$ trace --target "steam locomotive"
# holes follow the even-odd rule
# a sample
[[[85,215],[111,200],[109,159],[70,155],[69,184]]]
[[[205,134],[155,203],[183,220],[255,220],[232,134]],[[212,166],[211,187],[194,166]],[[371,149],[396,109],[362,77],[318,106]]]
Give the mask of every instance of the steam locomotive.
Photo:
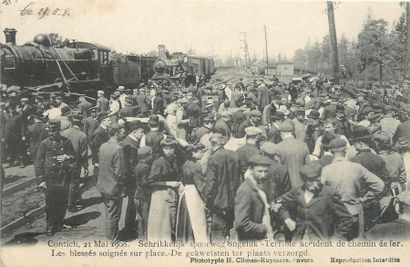
[[[118,86],[122,85],[128,88],[133,88],[142,82],[146,82],[151,79],[174,79],[185,84],[195,83],[195,77],[200,76],[209,79],[215,72],[213,59],[197,58],[180,53],[174,53],[171,57],[169,53],[164,57],[165,46],[159,46],[159,56],[125,55],[114,51],[100,44],[84,42],[70,42],[61,47],[53,47],[47,34],[37,34],[32,41],[20,46],[16,44],[16,29],[5,29],[6,44],[0,44],[0,62],[1,68],[0,83],[9,86],[13,85],[28,88],[36,88],[40,87],[55,90],[56,88],[95,96],[96,90],[105,90],[108,94]]]

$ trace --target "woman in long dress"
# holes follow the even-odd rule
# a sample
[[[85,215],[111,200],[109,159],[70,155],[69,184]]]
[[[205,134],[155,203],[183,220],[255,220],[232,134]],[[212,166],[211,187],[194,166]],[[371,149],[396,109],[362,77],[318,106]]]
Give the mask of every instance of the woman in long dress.
[[[184,186],[184,188],[180,198],[177,216],[177,239],[186,242],[192,241],[199,242],[207,242],[209,241],[207,233],[207,223],[205,211],[205,205],[202,199],[201,194],[205,184],[205,178],[204,171],[201,167],[201,163],[200,161],[204,153],[204,146],[199,143],[192,148],[190,159],[185,162],[182,167],[182,176],[181,181]]]
[[[166,139],[161,141],[161,147],[164,154],[154,161],[151,167],[151,171],[147,183],[152,189],[151,201],[148,220],[147,239],[154,241],[158,240],[175,241],[175,234],[176,214],[178,202],[178,187],[180,189],[181,165],[175,153],[176,141],[171,139]]]

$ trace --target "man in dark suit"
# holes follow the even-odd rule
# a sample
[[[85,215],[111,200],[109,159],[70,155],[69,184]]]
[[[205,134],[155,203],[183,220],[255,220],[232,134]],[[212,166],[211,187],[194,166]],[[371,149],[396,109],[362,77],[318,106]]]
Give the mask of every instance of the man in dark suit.
[[[350,240],[353,236],[353,226],[354,222],[353,218],[342,201],[340,195],[328,187],[322,185],[320,181],[321,171],[321,165],[317,163],[310,163],[301,167],[300,171],[301,177],[304,181],[303,185],[293,189],[281,197],[280,202],[279,212],[289,230],[293,232],[292,240],[327,240],[333,237],[343,238]]]
[[[127,96],[125,99],[125,106],[121,108],[120,112],[119,110],[119,115],[123,117],[132,117],[136,116],[137,108],[136,106],[133,106],[133,99],[131,96]]]
[[[255,155],[261,154],[261,152],[258,146],[259,146],[260,136],[262,134],[262,130],[260,128],[256,127],[249,127],[245,129],[246,135],[246,144],[243,145],[236,150],[239,160],[242,179],[244,174],[248,167],[248,162],[251,157]]]
[[[98,115],[97,111],[97,107],[91,107],[89,110],[91,115],[85,119],[84,118],[83,125],[83,131],[87,136],[88,143],[90,146],[91,148],[92,136],[97,126],[97,115]]]
[[[85,133],[80,130],[81,124],[82,114],[74,114],[71,119],[72,126],[69,128],[61,132],[61,135],[65,137],[71,141],[75,151],[77,160],[75,164],[75,169],[73,173],[71,181],[69,185],[68,208],[70,212],[76,212],[84,207],[81,204],[81,194],[79,188],[81,180],[81,170],[84,169],[84,176],[88,176],[88,146],[87,137]]]
[[[396,130],[393,137],[393,141],[396,142],[400,138],[404,138],[408,140],[410,143],[410,109],[407,111],[409,119],[399,125]]]
[[[130,132],[126,138],[122,141],[122,145],[124,152],[126,168],[127,173],[125,185],[126,187],[128,198],[125,220],[124,232],[131,236],[136,234],[136,225],[135,221],[136,215],[136,208],[134,202],[134,197],[136,189],[136,178],[133,171],[136,166],[138,162],[138,150],[140,146],[140,142],[144,135],[144,129],[141,123],[137,121],[130,124],[129,129]]]
[[[273,233],[270,216],[269,206],[264,186],[266,183],[268,173],[268,169],[271,164],[271,160],[268,158],[261,155],[252,156],[248,162],[249,168],[245,175],[245,181],[240,186],[236,193],[235,200],[235,226],[239,240],[259,240],[267,238],[272,240]]]
[[[209,157],[206,176],[206,182],[204,192],[206,207],[210,210],[212,218],[211,235],[211,240],[215,241],[220,240],[224,240],[229,234],[229,230],[233,227],[234,213],[234,197],[240,183],[239,172],[239,162],[237,154],[235,152],[224,149],[223,146],[225,144],[224,137],[221,133],[214,133],[209,140],[215,152]]]
[[[153,155],[155,159],[159,157],[161,154],[161,149],[160,142],[164,139],[164,135],[161,128],[158,115],[153,114],[149,118],[148,123],[150,128],[149,132],[145,134],[145,143],[146,145],[151,147],[153,151]]]
[[[112,122],[108,112],[103,112],[103,113],[98,114],[97,121],[100,121],[100,125],[96,128],[92,136],[92,140],[90,144],[91,146],[92,158],[92,162],[95,167],[94,170],[94,177],[98,177],[99,161],[99,160],[98,156],[101,145],[109,140],[108,129],[111,126]]]
[[[101,146],[98,157],[101,165],[99,169],[97,186],[103,198],[106,215],[105,228],[106,226],[106,238],[114,242],[119,242],[119,232],[118,225],[121,214],[122,201],[125,194],[126,167],[123,149],[119,143],[125,136],[125,132],[124,128],[117,124],[114,124],[109,127],[108,131],[110,139]]]
[[[289,121],[284,121],[279,127],[279,129],[282,141],[276,146],[277,155],[280,157],[282,163],[287,167],[290,177],[292,188],[296,188],[303,184],[302,180],[301,180],[299,171],[301,166],[309,162],[310,162],[310,156],[307,145],[301,141],[294,138],[293,134],[294,128],[293,124]]]

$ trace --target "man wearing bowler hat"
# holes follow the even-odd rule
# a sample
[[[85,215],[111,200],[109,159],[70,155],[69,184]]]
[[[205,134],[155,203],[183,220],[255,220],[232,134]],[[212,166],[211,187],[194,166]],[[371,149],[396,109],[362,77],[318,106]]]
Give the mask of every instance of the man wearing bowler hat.
[[[235,196],[235,220],[234,225],[237,232],[239,240],[250,240],[273,239],[273,231],[271,223],[270,208],[267,196],[265,192],[265,185],[268,178],[268,169],[271,164],[271,160],[265,156],[259,155],[255,155],[248,160],[248,169],[245,174],[245,179],[238,189]]]
[[[310,163],[300,168],[300,174],[304,184],[299,187],[291,190],[291,191],[280,197],[280,203],[279,212],[289,230],[293,232],[292,240],[305,240],[309,241],[318,240],[328,240],[334,237],[349,240],[353,238],[353,217],[349,212],[343,203],[340,195],[333,189],[322,185],[320,178],[321,174],[321,166],[317,163]]]
[[[40,143],[35,162],[35,170],[36,176],[40,178],[39,187],[45,190],[46,198],[46,221],[47,225],[46,230],[47,235],[52,235],[64,227],[63,222],[67,207],[68,199],[68,186],[75,167],[76,157],[76,153],[70,140],[60,135],[60,120],[49,120],[48,127],[50,136]]]

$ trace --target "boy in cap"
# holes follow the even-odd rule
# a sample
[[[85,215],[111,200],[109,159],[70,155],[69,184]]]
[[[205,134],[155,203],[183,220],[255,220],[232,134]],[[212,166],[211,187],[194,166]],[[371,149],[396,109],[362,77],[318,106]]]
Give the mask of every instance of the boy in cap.
[[[334,190],[329,187],[323,186],[320,180],[321,172],[321,166],[317,163],[310,163],[300,167],[300,174],[303,181],[303,185],[297,188],[292,189],[291,191],[280,197],[280,203],[279,212],[289,230],[293,232],[292,240],[306,240],[310,241],[317,240],[328,240],[333,237],[342,238],[349,240],[353,238],[353,226],[354,222],[353,218],[342,201],[341,196]]]
[[[235,228],[238,234],[239,240],[252,240],[273,239],[273,229],[272,229],[268,199],[265,190],[265,185],[268,178],[268,169],[272,161],[268,158],[261,155],[255,155],[248,160],[248,169],[245,175],[245,179],[238,189],[235,196]]]
[[[68,199],[68,185],[73,174],[76,160],[76,153],[70,140],[60,135],[60,120],[50,120],[48,126],[50,136],[45,139],[40,143],[35,163],[35,170],[36,176],[40,178],[39,187],[45,190],[46,198],[46,221],[47,225],[46,230],[46,235],[51,235],[65,227],[63,223],[67,207]]]

